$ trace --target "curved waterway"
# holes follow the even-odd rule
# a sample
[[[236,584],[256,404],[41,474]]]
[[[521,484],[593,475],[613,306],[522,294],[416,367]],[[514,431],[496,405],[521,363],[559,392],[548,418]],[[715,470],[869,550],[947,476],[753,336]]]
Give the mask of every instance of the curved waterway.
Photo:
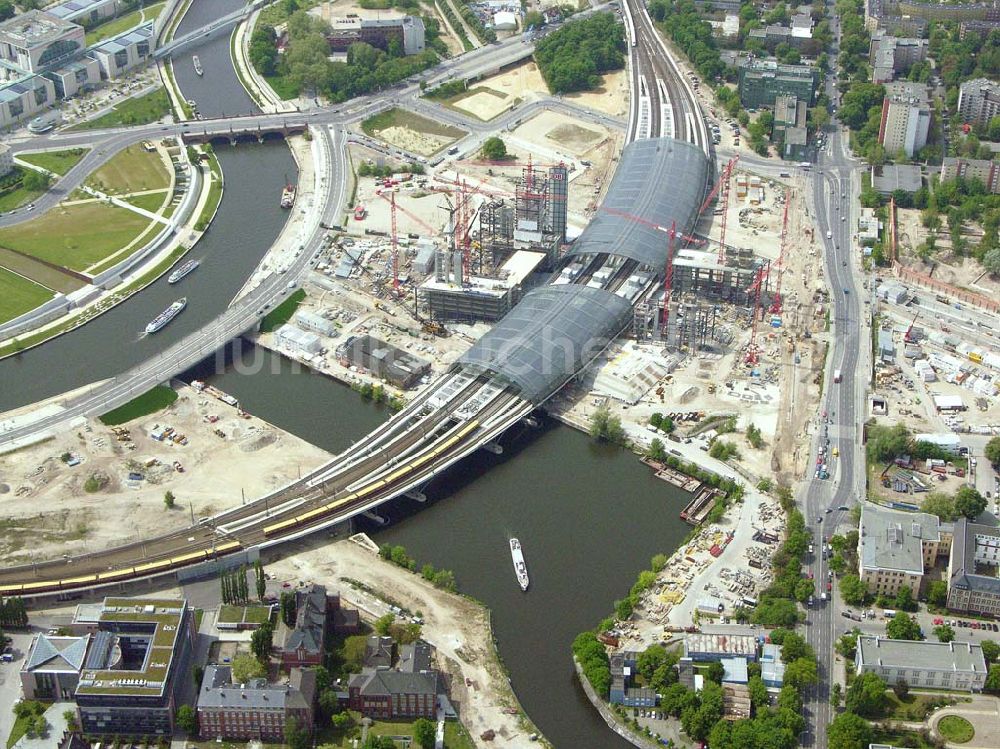
[[[558,749],[618,749],[630,746],[605,726],[580,689],[572,666],[570,646],[576,634],[595,625],[627,591],[655,552],[672,553],[689,530],[677,517],[687,495],[655,478],[631,453],[597,446],[587,436],[551,421],[539,429],[511,430],[502,457],[481,451],[452,469],[445,478],[425,490],[432,501],[424,505],[402,498],[378,510],[392,522],[383,528],[362,519],[361,526],[380,543],[403,544],[416,561],[454,570],[460,590],[484,602],[490,609],[500,652],[522,705],[544,734]],[[246,346],[236,366],[211,381],[238,398],[244,408],[333,453],[341,450],[386,418],[385,410],[364,401],[351,389],[261,350]],[[515,578],[507,543],[511,534],[522,540],[531,581],[529,592],[522,593]]]
[[[215,148],[226,180],[223,198],[212,226],[186,257],[199,259],[202,265],[177,285],[168,285],[165,276],[113,309],[81,327],[18,356],[0,361],[0,413],[122,373],[221,315],[274,242],[290,214],[279,207],[280,193],[288,178],[294,180],[298,171],[287,146],[281,141],[268,143]],[[195,74],[188,53],[177,60],[175,76],[186,96],[196,99],[206,116],[247,109],[252,104],[236,78],[229,56],[229,35],[224,35],[196,49],[206,74],[200,78]],[[242,5],[242,0],[201,0],[193,3],[178,32],[202,27],[208,21]],[[181,296],[188,298],[188,307],[171,324],[153,336],[139,336],[147,322]]]

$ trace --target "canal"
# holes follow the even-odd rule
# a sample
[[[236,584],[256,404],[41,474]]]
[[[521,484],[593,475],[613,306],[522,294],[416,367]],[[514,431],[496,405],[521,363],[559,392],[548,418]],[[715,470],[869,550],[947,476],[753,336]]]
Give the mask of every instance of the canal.
[[[598,446],[582,433],[546,420],[539,429],[515,430],[504,442],[504,455],[498,456],[482,451],[455,467],[444,479],[426,490],[431,501],[424,505],[403,498],[378,510],[392,522],[383,528],[364,520],[361,526],[379,543],[402,544],[417,561],[453,570],[461,590],[490,607],[500,652],[523,707],[556,748],[604,749],[630,746],[605,727],[575,679],[569,648],[574,637],[609,614],[613,601],[624,595],[655,552],[672,553],[689,530],[677,517],[687,495],[657,479],[630,453]],[[366,402],[347,387],[262,350],[244,345],[236,366],[210,380],[238,398],[245,409],[333,453],[343,449],[387,417],[385,409]],[[507,542],[512,534],[522,541],[531,579],[530,592],[522,593],[515,579]]]

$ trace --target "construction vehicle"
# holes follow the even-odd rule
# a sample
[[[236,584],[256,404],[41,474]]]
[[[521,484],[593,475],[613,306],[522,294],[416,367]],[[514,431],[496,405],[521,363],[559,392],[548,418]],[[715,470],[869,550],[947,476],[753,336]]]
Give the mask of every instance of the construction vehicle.
[[[429,320],[424,320],[422,323],[422,328],[424,332],[439,336],[440,337],[448,337],[450,334],[443,324],[438,322]]]

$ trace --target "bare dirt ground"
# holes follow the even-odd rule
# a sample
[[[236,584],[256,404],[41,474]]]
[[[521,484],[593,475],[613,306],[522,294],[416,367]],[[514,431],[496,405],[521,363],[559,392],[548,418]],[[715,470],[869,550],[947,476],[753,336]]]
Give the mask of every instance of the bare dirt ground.
[[[298,551],[294,556],[269,563],[268,569],[276,578],[322,583],[332,590],[339,590],[348,602],[374,615],[383,613],[381,602],[353,586],[351,581],[360,581],[384,601],[388,599],[414,612],[419,611],[424,620],[422,636],[435,647],[438,662],[451,676],[451,699],[458,705],[462,721],[478,746],[507,747],[538,746],[528,738],[537,731],[521,711],[494,649],[487,609],[465,598],[436,589],[420,577],[383,560],[370,550],[348,539],[329,545],[316,544]],[[487,730],[496,731],[496,737],[487,743],[479,737]]]
[[[484,87],[513,98],[518,98],[524,101],[533,101],[549,93],[547,86],[537,66],[532,60],[523,64],[510,69],[496,75],[485,78],[477,84],[477,88]]]
[[[985,273],[980,263],[969,257],[957,257],[952,253],[950,235],[946,230],[938,231],[936,241],[937,251],[931,256],[931,262],[924,262],[914,251],[926,241],[930,233],[921,223],[921,211],[914,209],[898,209],[897,214],[897,241],[901,260],[908,266],[919,272],[929,274],[939,281],[989,296],[1000,294],[1000,281]],[[973,243],[978,242],[981,233],[976,226],[968,226],[973,232],[966,238]]]
[[[520,97],[490,88],[480,87],[474,87],[469,95],[455,101],[452,106],[466,112],[483,121],[489,121],[517,104]]]
[[[627,71],[623,69],[603,75],[601,86],[594,90],[569,94],[563,97],[569,101],[615,116],[626,117],[628,113],[629,87]]]
[[[456,140],[456,138],[444,135],[439,135],[415,130],[405,126],[394,125],[383,129],[374,131],[377,137],[390,144],[411,152],[426,156],[433,155]]]
[[[134,450],[97,420],[39,444],[0,457],[0,502],[0,549],[6,561],[40,560],[119,544],[186,526],[195,517],[210,515],[253,499],[291,481],[329,458],[329,454],[254,417],[240,418],[234,408],[184,386],[177,401],[167,409],[127,424]],[[188,438],[186,446],[154,440],[148,435],[155,425],[171,426]],[[93,494],[83,490],[87,479],[96,474],[107,478],[106,486]],[[167,511],[163,496],[168,490],[176,496],[176,508]],[[71,467],[60,458],[67,452],[83,462]],[[129,480],[130,471],[143,475],[142,480]],[[179,473],[174,464],[176,460],[184,470]]]

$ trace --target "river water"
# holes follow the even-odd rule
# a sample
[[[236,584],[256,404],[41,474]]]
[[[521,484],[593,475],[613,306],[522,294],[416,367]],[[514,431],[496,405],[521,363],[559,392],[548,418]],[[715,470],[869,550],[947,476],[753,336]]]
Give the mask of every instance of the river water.
[[[425,490],[430,500],[426,505],[402,498],[379,509],[391,522],[386,528],[362,519],[359,525],[381,543],[403,544],[415,559],[454,571],[460,590],[484,602],[491,609],[495,633],[515,690],[526,711],[557,748],[596,749],[630,746],[606,728],[575,679],[570,652],[571,639],[609,614],[614,600],[623,596],[654,553],[674,551],[689,529],[677,517],[688,495],[657,479],[631,453],[597,446],[586,436],[549,420],[538,429],[513,430],[504,441],[504,455],[498,456],[482,451],[453,468],[446,477]],[[365,402],[347,387],[272,354],[244,345],[236,366],[210,380],[239,399],[244,408],[333,453],[343,449],[387,417],[383,408]],[[523,543],[531,581],[529,593],[522,593],[514,576],[508,545],[511,534]]]
[[[399,499],[379,511],[391,519],[390,526],[365,526],[377,541],[404,545],[419,562],[454,570],[460,590],[484,602],[491,610],[500,652],[520,701],[540,729],[559,749],[623,749],[630,746],[606,728],[575,681],[569,646],[575,634],[596,624],[626,592],[654,553],[673,551],[688,529],[677,517],[686,495],[656,479],[630,453],[599,447],[569,428],[548,421],[538,429],[513,430],[505,439],[501,457],[484,452],[470,457],[425,491],[431,500],[426,505]],[[174,288],[162,279],[94,321],[47,344],[0,363],[0,412],[80,386],[82,371],[90,382],[118,374],[206,323],[225,308],[277,236],[287,216],[276,203],[286,176],[294,177],[295,164],[283,143],[216,149],[227,181],[224,197],[212,227],[190,256],[203,260],[200,268]],[[239,398],[242,405],[259,416],[331,452],[338,452],[388,417],[383,409],[363,401],[347,387],[251,346],[244,346],[235,365],[218,374],[214,363],[206,363],[196,372]],[[206,75],[197,77],[186,53],[175,62],[177,84],[207,117],[254,109],[230,66],[228,35],[196,49]],[[195,0],[177,34],[196,28],[242,4],[242,0]],[[156,336],[139,339],[138,333],[156,313],[183,294],[190,300],[186,311]],[[532,582],[528,593],[522,593],[515,580],[507,543],[512,534],[522,541]]]

